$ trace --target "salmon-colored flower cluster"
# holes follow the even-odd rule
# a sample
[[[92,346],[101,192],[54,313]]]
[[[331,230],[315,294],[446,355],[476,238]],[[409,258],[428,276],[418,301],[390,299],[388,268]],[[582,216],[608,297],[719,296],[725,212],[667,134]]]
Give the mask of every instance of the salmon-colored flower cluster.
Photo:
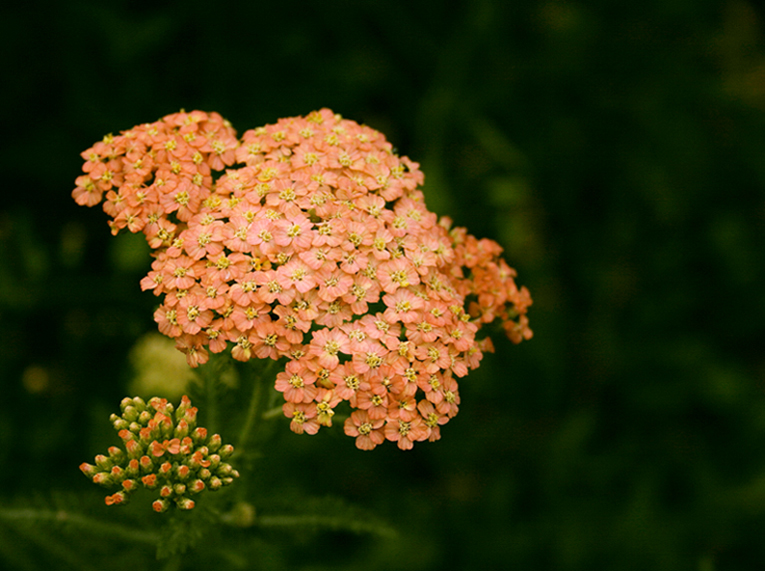
[[[156,252],[151,271],[140,284],[164,299],[154,315],[161,332],[172,338],[194,367],[230,346],[233,358],[244,361],[254,358],[286,359],[285,369],[277,375],[275,386],[285,397],[284,411],[294,432],[313,434],[332,423],[335,408],[344,400],[354,409],[344,428],[361,449],[370,449],[388,439],[409,450],[415,441],[439,439],[439,428],[457,413],[460,401],[456,379],[479,365],[483,352],[492,350],[490,338],[476,339],[480,327],[499,319],[513,343],[532,337],[525,314],[532,301],[526,289],[515,286],[515,271],[500,258],[501,248],[493,240],[479,240],[427,210],[421,188],[424,178],[416,163],[397,155],[381,133],[323,109],[305,116],[281,119],[277,123],[245,132],[238,142],[231,127],[216,114],[180,112],[104,140],[82,154],[87,161],[73,194],[78,203],[93,206],[106,194],[104,209],[112,218],[112,230],[142,231]]]
[[[165,399],[154,397],[146,403],[139,397],[122,399],[120,416],[113,414],[110,419],[123,442],[124,449],[114,446],[108,449],[108,455],[96,455],[95,465],[84,463],[80,465],[81,471],[95,483],[108,487],[120,486],[120,490],[104,499],[107,505],[126,504],[132,493],[141,488],[158,489],[160,496],[152,505],[156,512],[166,511],[173,501],[178,508],[186,510],[194,508],[195,503],[189,496],[198,494],[207,489],[214,491],[232,483],[239,475],[226,461],[234,451],[232,445],[223,445],[219,435],[208,436],[206,428],[196,426],[197,408],[192,406],[189,398],[184,395],[177,409]]]

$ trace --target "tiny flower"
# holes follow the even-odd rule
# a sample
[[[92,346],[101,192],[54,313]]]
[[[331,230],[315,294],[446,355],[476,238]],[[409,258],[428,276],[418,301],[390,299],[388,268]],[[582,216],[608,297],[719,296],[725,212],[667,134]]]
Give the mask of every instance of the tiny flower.
[[[381,429],[384,423],[384,419],[374,419],[370,417],[366,411],[360,410],[352,413],[350,417],[345,421],[344,430],[346,434],[356,438],[356,445],[359,449],[366,450],[371,450],[384,441],[385,437],[384,433]]]

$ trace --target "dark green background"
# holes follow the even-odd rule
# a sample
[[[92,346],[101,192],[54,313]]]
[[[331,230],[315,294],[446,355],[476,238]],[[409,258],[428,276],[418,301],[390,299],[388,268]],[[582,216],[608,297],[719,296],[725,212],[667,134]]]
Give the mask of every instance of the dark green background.
[[[765,520],[765,295],[765,14],[748,1],[410,2],[144,2],[82,0],[56,3],[23,3],[0,9],[3,60],[0,231],[0,502],[23,502],[51,490],[77,490],[96,505],[103,499],[76,469],[90,454],[126,389],[129,347],[153,328],[154,297],[137,286],[150,264],[130,237],[111,238],[102,211],[78,207],[69,196],[82,165],[79,153],[101,137],[185,108],[218,111],[240,131],[324,107],[383,131],[401,153],[422,164],[428,205],[478,236],[497,239],[535,300],[529,314],[535,338],[518,346],[497,339],[497,353],[461,383],[462,411],[443,431],[443,440],[403,453],[390,444],[369,454],[357,451],[339,427],[313,438],[285,434],[266,455],[261,494],[292,488],[311,494],[333,493],[379,514],[402,532],[396,541],[329,534],[320,541],[275,534],[255,538],[267,557],[249,562],[252,568],[336,569],[723,570],[755,570],[765,565],[762,531]]]

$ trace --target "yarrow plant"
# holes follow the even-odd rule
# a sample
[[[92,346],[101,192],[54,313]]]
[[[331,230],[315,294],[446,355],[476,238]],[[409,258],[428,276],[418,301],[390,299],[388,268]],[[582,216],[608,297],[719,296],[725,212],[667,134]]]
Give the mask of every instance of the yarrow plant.
[[[324,109],[299,117],[288,118],[245,132],[239,140],[232,126],[217,113],[179,112],[106,138],[81,154],[86,162],[72,195],[79,205],[93,206],[102,203],[114,235],[123,229],[144,234],[155,258],[140,286],[162,298],[154,317],[161,332],[174,340],[192,368],[206,363],[212,353],[228,351],[235,360],[271,359],[284,364],[273,385],[284,396],[283,412],[294,432],[314,434],[323,426],[331,426],[336,408],[346,402],[351,411],[344,423],[344,433],[355,438],[357,448],[369,450],[389,439],[402,449],[411,449],[414,442],[440,439],[440,427],[457,414],[460,400],[457,380],[479,365],[484,353],[493,351],[492,342],[482,329],[497,321],[514,344],[532,337],[526,313],[532,302],[528,290],[515,284],[516,272],[501,258],[502,248],[494,241],[476,238],[427,209],[421,188],[425,179],[417,163],[397,155],[381,133]]]
[[[188,497],[209,490],[215,491],[232,483],[240,474],[226,461],[234,451],[232,445],[223,445],[220,435],[215,434],[209,437],[206,428],[196,426],[197,408],[192,406],[189,398],[185,395],[177,409],[165,399],[154,397],[146,403],[139,397],[122,399],[120,416],[114,414],[109,418],[123,443],[124,449],[114,446],[108,448],[108,455],[96,455],[95,465],[84,463],[80,465],[81,471],[95,483],[108,487],[120,486],[120,490],[104,498],[106,505],[118,505],[126,503],[134,492],[143,487],[152,490],[158,489],[160,497],[153,502],[152,507],[156,512],[164,512],[173,504],[184,511],[195,508],[195,501]]]

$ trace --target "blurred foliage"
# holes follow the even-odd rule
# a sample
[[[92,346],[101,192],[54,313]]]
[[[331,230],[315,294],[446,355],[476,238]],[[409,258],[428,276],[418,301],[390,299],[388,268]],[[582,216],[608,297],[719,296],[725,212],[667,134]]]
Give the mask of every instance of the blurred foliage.
[[[1,8],[5,70],[0,168],[6,190],[0,211],[0,372],[4,392],[0,416],[0,503],[51,490],[89,491],[94,506],[103,500],[76,469],[112,436],[105,420],[131,383],[130,348],[152,330],[154,299],[137,285],[150,264],[145,250],[128,236],[110,237],[103,213],[78,207],[69,197],[83,150],[105,135],[183,108],[220,111],[240,131],[324,106],[383,131],[401,153],[423,164],[429,206],[479,236],[497,238],[535,300],[530,317],[535,339],[516,347],[504,341],[462,385],[462,412],[440,441],[403,454],[390,445],[363,455],[337,427],[314,438],[284,432],[277,447],[267,451],[257,486],[264,498],[282,493],[337,494],[376,513],[399,531],[396,539],[352,540],[339,531],[301,540],[277,532],[227,535],[231,550],[221,562],[235,568],[370,569],[508,568],[568,571],[599,569],[717,571],[760,568],[765,555],[758,533],[765,521],[765,398],[765,295],[765,43],[765,12],[751,0],[667,0],[636,3],[544,1],[439,3],[423,1],[259,3],[80,1],[14,3]],[[46,542],[61,551],[60,565],[82,565],[59,536]],[[39,561],[1,551],[0,557],[15,568],[35,568]],[[240,559],[243,546],[259,560]]]

